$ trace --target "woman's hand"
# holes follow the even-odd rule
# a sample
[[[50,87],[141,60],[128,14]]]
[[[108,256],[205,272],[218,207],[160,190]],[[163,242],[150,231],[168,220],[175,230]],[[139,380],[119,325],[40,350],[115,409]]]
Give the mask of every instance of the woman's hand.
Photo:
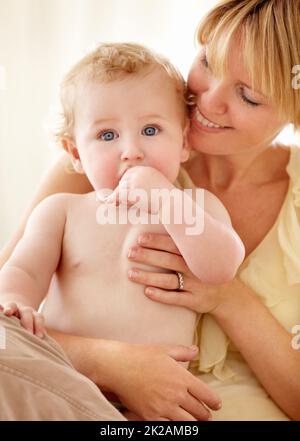
[[[138,240],[139,245],[131,248],[128,254],[129,259],[133,261],[159,267],[168,270],[174,270],[174,275],[170,272],[166,273],[145,271],[138,268],[130,268],[128,275],[129,279],[134,282],[145,285],[145,294],[151,299],[158,302],[186,307],[199,313],[209,313],[214,314],[219,306],[228,298],[228,294],[238,285],[239,281],[236,279],[230,282],[216,285],[210,284],[204,284],[190,271],[175,244],[170,236],[165,234],[156,234],[153,233],[141,235]],[[182,272],[184,279],[184,289],[178,292],[178,282],[177,271]]]
[[[115,350],[110,353],[109,368],[109,381],[107,385],[111,392],[115,393],[123,404],[132,412],[145,420],[158,420],[185,421],[208,420],[211,414],[207,407],[217,411],[222,406],[219,397],[204,383],[195,377],[186,369],[177,362],[180,361],[190,361],[197,355],[197,347],[192,347],[136,344],[122,343],[116,343]],[[99,362],[103,365],[103,355],[99,350]],[[103,375],[99,371],[99,376]]]

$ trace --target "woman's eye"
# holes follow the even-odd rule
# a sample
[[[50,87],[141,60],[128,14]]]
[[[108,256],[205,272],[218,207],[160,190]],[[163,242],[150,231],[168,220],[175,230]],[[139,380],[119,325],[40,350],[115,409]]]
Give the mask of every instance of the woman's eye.
[[[159,130],[157,127],[152,126],[148,126],[144,128],[143,127],[142,133],[143,135],[148,136],[154,136],[158,134]]]
[[[240,93],[241,99],[248,105],[254,107],[256,107],[260,105],[260,103],[255,102],[246,97],[245,93],[244,95],[244,90],[242,89],[241,88]]]
[[[112,130],[104,130],[106,131],[102,131],[99,135],[98,138],[104,141],[111,141],[117,138],[118,138],[118,134],[114,131]]]
[[[200,60],[204,67],[208,68],[209,64],[208,66],[208,62],[205,53],[201,58]]]

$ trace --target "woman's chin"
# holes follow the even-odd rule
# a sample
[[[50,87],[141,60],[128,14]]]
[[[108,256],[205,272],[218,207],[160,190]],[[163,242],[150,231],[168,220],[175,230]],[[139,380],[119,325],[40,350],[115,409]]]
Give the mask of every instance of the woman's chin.
[[[222,141],[221,137],[216,138],[212,139],[212,135],[203,133],[204,134],[197,132],[196,134],[192,128],[188,135],[188,142],[192,149],[200,153],[215,155],[227,155],[231,153],[228,148],[228,143],[224,138]]]

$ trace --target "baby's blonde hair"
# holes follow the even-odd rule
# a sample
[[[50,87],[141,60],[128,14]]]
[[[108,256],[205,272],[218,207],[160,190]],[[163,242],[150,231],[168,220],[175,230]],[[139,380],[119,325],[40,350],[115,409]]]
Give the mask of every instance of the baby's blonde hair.
[[[197,28],[197,40],[202,45],[208,45],[208,62],[216,76],[222,76],[226,73],[227,65],[227,57],[232,37],[237,36],[243,44],[242,55],[250,74],[251,84],[253,88],[262,92],[277,108],[281,117],[294,124],[295,129],[300,129],[300,89],[292,86],[295,73],[292,72],[293,66],[300,65],[300,0],[223,0],[204,17]]]
[[[138,74],[156,69],[160,69],[166,76],[166,82],[169,78],[174,84],[174,88],[178,94],[179,102],[183,110],[183,120],[186,116],[186,84],[182,76],[175,66],[166,58],[150,50],[144,46],[133,43],[104,43],[97,46],[96,49],[89,53],[76,64],[72,68],[65,76],[60,87],[60,97],[61,111],[59,119],[54,130],[54,135],[58,144],[65,136],[73,140],[74,114],[74,107],[76,95],[76,88],[79,83],[83,81],[89,81],[105,83],[120,80],[129,75]]]

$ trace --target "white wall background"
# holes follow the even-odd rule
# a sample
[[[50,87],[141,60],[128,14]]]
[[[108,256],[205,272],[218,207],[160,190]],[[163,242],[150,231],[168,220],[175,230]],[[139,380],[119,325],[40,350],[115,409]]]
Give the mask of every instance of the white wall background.
[[[50,106],[55,102],[59,81],[66,70],[94,44],[101,41],[135,41],[149,46],[167,55],[182,71],[185,76],[196,51],[194,40],[194,32],[197,24],[204,12],[215,4],[217,0],[23,0],[0,0],[0,216],[0,247],[6,242],[18,224],[22,213],[32,196],[43,174],[59,152],[49,141],[44,125]]]

